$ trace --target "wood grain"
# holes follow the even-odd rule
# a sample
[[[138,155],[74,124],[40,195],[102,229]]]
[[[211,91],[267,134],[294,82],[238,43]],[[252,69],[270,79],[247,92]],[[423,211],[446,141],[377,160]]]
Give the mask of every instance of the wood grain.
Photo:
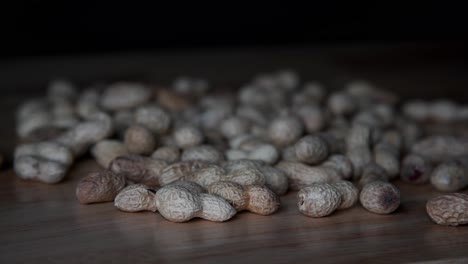
[[[295,203],[295,192],[282,197],[282,209],[272,216],[260,216],[244,211],[226,223],[215,223],[199,219],[184,223],[173,223],[165,220],[157,213],[125,213],[114,208],[112,203],[81,205],[77,202],[74,192],[78,180],[88,171],[99,169],[94,161],[86,160],[77,164],[66,181],[56,185],[48,185],[20,180],[10,171],[0,173],[0,263],[96,263],[120,263],[124,262],[145,263],[183,262],[200,263],[214,262],[231,263],[245,262],[252,263],[311,263],[361,262],[378,263],[405,262],[467,258],[468,227],[457,228],[440,226],[432,223],[426,214],[424,207],[426,200],[438,194],[429,186],[413,186],[397,182],[402,192],[402,205],[393,215],[375,215],[358,206],[348,210],[339,211],[328,217],[317,219],[306,217],[300,214]]]

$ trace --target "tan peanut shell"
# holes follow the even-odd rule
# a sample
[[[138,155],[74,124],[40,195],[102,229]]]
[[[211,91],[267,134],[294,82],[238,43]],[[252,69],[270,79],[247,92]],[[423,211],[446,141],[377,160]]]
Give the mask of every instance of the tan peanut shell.
[[[50,160],[35,156],[26,155],[24,156],[20,156],[14,160],[14,170],[17,176],[23,179],[30,180],[35,180],[40,181],[46,183],[53,184],[57,183],[61,181],[65,178],[69,166],[63,164],[55,161]]]
[[[211,184],[215,182],[220,181],[224,178],[226,173],[224,169],[216,165],[208,165],[207,167],[203,168],[200,169],[196,171],[191,175],[185,178],[186,179],[193,181],[205,188],[206,188]]]
[[[72,152],[68,148],[61,144],[54,142],[39,142],[41,143],[24,144],[17,146],[15,149],[14,155],[15,159],[21,156],[33,156],[40,157],[44,159],[60,163],[66,165],[71,165],[74,160],[74,156]]]
[[[468,195],[460,193],[454,193],[436,197],[429,200],[426,204],[426,210],[430,218],[436,223],[440,225],[444,225],[455,226],[461,225],[468,224]]]
[[[289,185],[288,179],[284,172],[276,168],[269,165],[264,165],[259,167],[260,172],[264,175],[265,179],[265,186],[268,186],[267,187],[278,195],[285,195],[287,192]]]
[[[384,168],[383,168],[379,165],[375,163],[369,163],[363,168],[363,172],[358,182],[358,186],[361,188],[367,184],[376,181],[382,181],[387,182],[389,179],[387,173]]]
[[[98,172],[94,172],[90,173],[80,180],[76,188],[76,196],[80,203],[85,204],[93,203],[106,202],[113,201],[119,192],[124,188],[126,183],[124,177],[120,175],[115,174],[109,171],[102,171]]]
[[[310,166],[303,164],[299,162],[286,161],[282,161],[276,165],[276,168],[284,172],[288,178],[289,184],[289,188],[292,190],[298,190],[306,186],[316,183],[330,183],[335,182],[341,180],[341,175],[336,169],[324,166]]]
[[[201,161],[193,160],[195,161],[183,161],[175,163],[164,168],[159,178],[159,185],[163,186],[173,181],[191,179],[187,177],[190,177],[194,173],[200,169],[208,167],[209,164]]]
[[[433,166],[428,160],[423,157],[416,154],[409,154],[403,159],[402,164],[400,179],[405,182],[416,184],[423,184],[428,182],[431,174],[433,170]]]
[[[157,106],[153,105],[143,106],[138,108],[135,113],[135,122],[146,127],[150,130],[155,133],[162,134],[166,133],[169,129],[171,124],[171,117],[164,110]]]
[[[206,162],[214,164],[218,164],[219,162],[223,160],[223,155],[217,149],[210,145],[198,145],[200,146],[196,146],[188,148],[184,150],[181,156],[181,160],[184,161],[197,160]]]
[[[383,168],[384,168],[386,172],[390,179],[395,179],[400,173],[400,163],[399,150],[394,146],[387,143],[378,143],[374,148],[374,162],[378,164]]]
[[[151,211],[156,212],[157,210],[155,200],[155,196],[156,190],[148,186],[141,184],[133,184],[128,186],[121,190],[115,198],[114,202],[114,206],[123,211],[130,212]]]
[[[120,156],[129,154],[127,149],[125,145],[121,142],[117,140],[102,140],[97,143],[92,147],[91,152],[97,163],[104,168],[108,168],[111,161]]]
[[[264,162],[268,164],[273,164],[277,161],[279,157],[279,153],[277,149],[272,145],[268,144],[262,144],[264,145],[260,145],[253,150],[249,153],[248,158],[254,160],[259,160]]]
[[[468,153],[468,139],[449,136],[431,136],[421,140],[413,145],[411,149],[412,153],[417,154],[426,158],[432,162],[440,162],[453,159],[457,157]]]
[[[194,126],[184,126],[177,128],[174,132],[174,139],[176,143],[179,148],[187,148],[195,146],[201,144],[204,140],[204,135],[202,131],[198,128]]]
[[[174,163],[180,160],[180,151],[177,147],[173,146],[164,146],[155,150],[151,156],[154,159],[158,159],[163,160],[170,164]]]
[[[374,181],[365,185],[361,191],[360,196],[360,202],[363,207],[369,211],[378,214],[389,214],[395,211],[399,207],[400,203],[400,193],[398,189],[392,184],[387,182],[378,181]]]
[[[303,188],[298,191],[297,196],[297,202],[299,210],[302,214],[311,217],[322,217],[327,216],[334,212],[341,204],[341,194],[336,188],[329,184],[325,183],[319,184],[313,184],[309,186]]]
[[[302,124],[300,120],[295,117],[281,117],[272,121],[268,129],[268,134],[271,141],[277,146],[282,147],[289,145],[299,139],[302,134],[304,129]]]
[[[295,151],[297,159],[302,162],[313,165],[318,164],[325,160],[329,156],[329,151],[327,143],[319,136],[308,135],[300,139],[295,145]]]
[[[105,109],[112,110],[118,110],[131,108],[142,104],[149,100],[151,96],[150,90],[146,87],[141,84],[135,83],[120,82],[111,85],[105,90],[101,98],[101,104]]]
[[[143,126],[139,125],[134,125],[127,128],[125,132],[124,139],[124,143],[129,152],[133,154],[149,155],[153,152],[156,146],[156,141],[152,132]]]
[[[115,158],[109,165],[109,170],[117,174],[122,175],[128,180],[135,183],[139,183],[151,186],[159,186],[159,178],[162,173],[164,168],[168,165],[166,161],[154,159],[147,157],[135,155],[126,155]]]
[[[265,186],[253,185],[243,186],[235,182],[222,181],[211,184],[208,188],[208,193],[215,194],[225,199],[238,211],[247,210],[254,213],[262,215],[269,215],[277,211],[280,205],[280,201],[277,195]]]
[[[321,164],[322,166],[329,167],[333,168],[340,172],[341,175],[343,179],[348,180],[352,179],[353,173],[353,166],[351,162],[346,156],[339,154],[334,154],[329,157],[326,161]]]
[[[243,185],[264,185],[265,183],[265,177],[260,170],[254,167],[245,167],[247,168],[242,168],[230,171],[227,175],[223,176],[225,180],[234,182]]]
[[[353,183],[348,181],[338,181],[340,182],[333,183],[332,186],[334,187],[340,192],[341,196],[341,203],[339,207],[336,209],[345,209],[353,207],[357,202],[359,198],[359,191],[357,187],[355,187]]]
[[[449,192],[453,192],[458,191],[468,186],[468,167],[466,161],[458,160],[454,160],[446,162],[440,164],[432,171],[430,179],[432,185],[437,189],[441,191]]]
[[[370,149],[371,129],[367,125],[354,124],[350,130],[346,138],[346,155],[350,160],[353,165],[354,170],[353,170],[355,179],[361,176],[363,168],[365,165],[372,161],[372,154]]]
[[[214,195],[202,193],[197,195],[191,192],[186,188],[176,185],[174,185],[161,187],[156,193],[156,206],[161,215],[168,220],[174,222],[185,222],[197,217],[212,221],[221,222],[229,220],[231,218],[236,214],[236,210],[226,201],[222,198]]]

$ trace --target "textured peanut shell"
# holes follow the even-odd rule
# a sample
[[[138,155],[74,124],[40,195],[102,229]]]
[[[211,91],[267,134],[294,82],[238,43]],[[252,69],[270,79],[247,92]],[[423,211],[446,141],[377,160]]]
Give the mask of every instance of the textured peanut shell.
[[[224,177],[225,180],[234,182],[238,183],[242,185],[264,185],[265,183],[265,177],[262,173],[261,171],[256,168],[252,167],[248,167],[239,169],[230,172],[226,175]]]
[[[236,214],[236,210],[226,201],[220,197],[203,193],[198,195],[191,192],[186,188],[178,185],[168,185],[170,186],[165,186],[158,190],[156,194],[156,206],[163,217],[172,222],[185,222],[195,217],[199,217],[207,220],[219,222],[228,220]]]
[[[468,224],[468,195],[460,193],[454,193],[436,197],[429,200],[426,204],[426,210],[430,218],[436,223],[440,225],[444,225],[455,226],[461,225]]]
[[[248,203],[247,210],[254,213],[262,215],[268,215],[272,214],[278,210],[280,206],[280,200],[278,196],[266,186],[255,185],[252,185],[244,187],[246,196],[248,197]]]
[[[288,189],[289,185],[288,179],[284,172],[274,167],[267,165],[263,165],[265,166],[260,166],[259,170],[261,171],[265,178],[265,184],[267,187],[278,195],[282,195],[286,194]]]
[[[268,164],[273,164],[277,161],[279,157],[279,153],[277,149],[273,146],[269,144],[264,144],[259,146],[255,149],[251,151],[248,155],[249,159],[262,161]]]
[[[168,166],[164,168],[159,178],[159,185],[163,186],[171,182],[179,180],[188,180],[192,174],[201,169],[208,167],[209,164],[201,161],[181,161]]]
[[[341,180],[341,175],[336,169],[324,166],[310,166],[303,164],[299,162],[287,161],[282,161],[276,165],[276,168],[284,172],[288,178],[289,184],[289,188],[292,190],[298,190],[306,186],[316,183],[330,183],[335,182]]]
[[[299,139],[302,134],[304,129],[302,124],[300,120],[294,117],[281,117],[272,121],[268,129],[268,134],[271,141],[276,145],[281,147],[286,146],[294,142]]]
[[[430,178],[431,183],[437,190],[448,192],[452,192],[460,190],[468,186],[468,170],[466,165],[459,161],[453,160],[455,161],[446,162],[438,165],[433,171]]]
[[[90,146],[111,135],[114,131],[113,123],[111,117],[105,113],[99,112],[90,116],[88,120],[81,122],[58,138],[56,141],[70,148],[74,155],[78,156],[86,152]]]
[[[66,165],[70,165],[73,163],[74,159],[73,153],[66,147],[61,144],[54,142],[39,142],[41,143],[25,144],[20,145],[15,148],[14,156],[15,158],[26,155],[34,156],[43,158],[43,159],[52,161],[60,163]]]
[[[334,187],[329,184],[324,183],[320,184],[314,184],[310,186],[305,187],[299,190],[297,194],[297,202],[299,210],[302,214],[312,217],[322,217],[327,216],[334,212],[341,204],[341,195],[339,191]]]
[[[149,105],[151,106],[143,106],[137,109],[135,113],[135,122],[146,127],[155,133],[162,134],[166,133],[169,129],[171,124],[171,117],[162,109],[157,106]]]
[[[195,146],[200,144],[204,141],[204,137],[203,133],[199,128],[192,126],[182,126],[184,127],[177,128],[174,132],[174,139],[178,147],[183,148],[187,148]]]
[[[125,179],[122,175],[117,175],[109,171],[101,171],[99,172],[93,172],[87,175],[81,179],[76,188],[76,196],[80,203],[85,204],[93,203],[106,202],[113,201],[117,195],[125,186]]]
[[[151,211],[156,212],[157,210],[155,202],[155,196],[156,190],[148,186],[140,184],[134,184],[128,186],[121,190],[115,198],[114,202],[114,206],[123,211],[130,212]]]
[[[91,150],[91,154],[93,155],[96,160],[96,162],[104,168],[108,168],[111,161],[120,156],[129,154],[127,149],[125,145],[121,142],[116,140],[102,140],[93,146]]]
[[[198,160],[203,161],[214,164],[218,164],[223,159],[222,155],[217,149],[210,145],[198,145],[200,146],[196,146],[185,149],[182,154],[181,159],[183,161]]]
[[[334,187],[340,192],[341,196],[341,203],[339,207],[336,209],[345,209],[353,207],[357,202],[359,198],[359,192],[358,188],[354,186],[354,184],[348,181],[338,181],[340,182],[333,183],[332,186]]]
[[[124,139],[124,143],[129,152],[135,154],[147,155],[153,152],[156,146],[156,141],[151,131],[144,127],[139,125],[135,125],[128,128],[125,132]]]
[[[365,185],[361,191],[360,196],[360,202],[363,207],[369,211],[378,214],[389,214],[395,211],[399,207],[400,203],[400,192],[393,184],[386,182],[379,181],[375,181]]]
[[[235,170],[243,168],[247,168],[251,167],[259,169],[261,166],[265,165],[264,162],[258,160],[240,159],[239,160],[235,160],[224,162],[222,165],[222,166],[228,174],[229,173]]]
[[[400,173],[400,166],[399,151],[393,146],[389,144],[385,143],[380,143],[374,147],[374,162],[378,164],[385,169],[389,179],[395,179]]]
[[[318,164],[325,160],[329,156],[329,151],[327,143],[319,136],[308,135],[300,139],[295,145],[295,151],[297,159],[302,162],[309,164]]]
[[[15,159],[14,164],[14,170],[17,176],[23,179],[30,180],[35,180],[40,181],[45,183],[54,184],[62,181],[65,177],[69,167],[61,163],[54,161],[35,156],[25,155],[19,157]]]
[[[142,104],[149,100],[151,96],[150,90],[146,87],[142,85],[137,83],[132,83],[120,82],[111,85],[106,89],[101,97],[101,101],[100,102],[103,107],[109,110],[118,110],[131,108]]]
[[[379,165],[375,163],[369,163],[364,167],[362,175],[359,180],[357,185],[361,188],[365,185],[372,182],[377,181],[383,181],[385,182],[389,180],[386,170]]]
[[[174,163],[180,160],[180,152],[178,148],[174,146],[163,146],[154,151],[152,155],[150,156],[154,159],[158,159],[163,160],[169,163],[170,164]]]
[[[208,193],[215,194],[225,199],[238,211],[247,210],[254,213],[262,215],[269,215],[277,211],[280,205],[280,201],[277,195],[265,186],[254,185],[244,186],[233,182],[225,181],[222,181],[211,184],[208,188]]]
[[[432,136],[423,139],[412,146],[411,151],[416,154],[420,155],[426,158],[430,161],[434,163],[452,159],[457,157],[461,155],[468,154],[468,138],[460,138],[448,136]]]
[[[243,186],[237,183],[229,181],[219,181],[207,186],[207,190],[210,194],[214,194],[219,196],[225,199],[238,211],[246,210],[248,203],[248,201],[245,196]]]
[[[346,156],[350,159],[354,169],[354,177],[359,178],[362,172],[363,167],[367,164],[372,161],[372,154],[370,150],[371,130],[368,126],[356,124],[350,129],[346,139]]]
[[[191,193],[195,194],[199,195],[198,194],[204,193],[207,191],[203,187],[195,182],[191,181],[174,181],[164,186],[169,186],[167,187],[174,186],[178,186],[183,187],[190,191]]]
[[[162,173],[164,168],[167,167],[167,162],[142,156],[134,155],[126,155],[115,158],[109,165],[109,170],[117,174],[125,176],[127,180],[137,183],[145,184],[151,186],[159,186],[159,178]]]
[[[418,184],[423,184],[428,182],[433,169],[433,165],[421,156],[414,154],[410,154],[405,157],[402,162],[400,177],[401,180],[409,183]]]
[[[205,168],[202,168],[193,173],[189,178],[188,176],[189,179],[197,183],[203,187],[206,188],[211,184],[218,181],[222,180],[225,175],[225,170],[222,168],[216,165],[210,165]]]
[[[352,178],[353,174],[353,166],[351,162],[346,156],[340,154],[336,154],[331,156],[326,160],[326,161],[322,163],[322,166],[325,166],[333,168],[340,172],[341,175],[343,179],[348,180]]]

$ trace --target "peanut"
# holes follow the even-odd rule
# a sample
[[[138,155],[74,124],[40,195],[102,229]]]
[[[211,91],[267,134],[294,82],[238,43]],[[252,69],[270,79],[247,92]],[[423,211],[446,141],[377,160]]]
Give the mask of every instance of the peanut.
[[[57,183],[64,179],[69,167],[73,164],[74,157],[70,150],[66,147],[60,144],[53,142],[41,142],[43,143],[21,145],[16,148],[15,153],[14,168],[15,172],[20,178],[36,180],[48,183]]]
[[[306,165],[299,162],[286,161],[282,161],[276,165],[276,168],[283,171],[288,178],[289,184],[289,188],[292,190],[298,190],[306,186],[316,183],[330,183],[335,182],[341,180],[342,177],[339,172],[335,169],[330,167],[324,166],[315,166],[315,167]]]
[[[400,203],[400,193],[398,189],[392,184],[387,182],[378,181],[374,181],[365,185],[361,191],[360,196],[360,201],[362,206],[369,211],[378,214],[389,214],[395,211],[399,207]]]
[[[361,188],[367,184],[376,181],[382,181],[386,182],[390,179],[387,173],[384,168],[383,168],[379,165],[375,163],[369,163],[363,168],[363,172],[361,177],[358,182],[358,186]]]
[[[425,138],[413,145],[411,149],[412,153],[422,156],[430,161],[435,163],[444,161],[449,160],[468,153],[468,139],[448,136],[431,136],[426,138]]]
[[[148,186],[141,184],[133,184],[128,186],[121,190],[115,198],[114,202],[114,206],[120,210],[128,212],[151,211],[156,212],[157,210],[155,202],[155,196],[156,190]]]
[[[358,178],[361,176],[364,166],[369,163],[372,159],[372,154],[370,150],[370,144],[371,130],[368,126],[355,124],[350,130],[348,135],[346,139],[346,155],[350,160],[353,165],[354,171],[354,177]]]
[[[327,216],[334,212],[338,208],[342,202],[342,198],[340,192],[336,188],[329,184],[322,183],[320,184],[314,184],[305,187],[299,190],[297,194],[297,201],[298,207],[300,212],[305,215],[311,217],[322,217]]]
[[[92,147],[91,152],[93,156],[96,160],[98,164],[105,168],[108,168],[112,160],[120,156],[129,154],[127,149],[125,145],[121,142],[116,140],[101,140]]]
[[[428,182],[431,174],[433,170],[433,167],[431,163],[427,161],[424,157],[414,154],[409,154],[403,159],[402,164],[400,179],[406,182],[416,184],[423,184]]]
[[[272,145],[268,144],[264,144],[259,146],[248,154],[248,158],[254,160],[259,160],[264,162],[268,164],[273,164],[278,160],[279,156],[278,150]]]
[[[149,89],[143,85],[137,83],[133,83],[119,82],[111,85],[105,90],[101,98],[100,104],[106,109],[115,111],[116,110],[126,109],[135,107],[140,105],[144,103],[150,99],[151,93]]]
[[[224,137],[229,138],[234,138],[234,137],[246,134],[249,130],[251,125],[249,121],[246,119],[239,117],[235,116],[227,119],[222,122],[220,127],[220,131]]]
[[[460,193],[454,193],[436,197],[429,200],[426,204],[426,210],[431,220],[440,225],[444,225],[455,226],[461,225],[468,224],[468,195]]]
[[[155,198],[156,207],[162,216],[168,220],[174,222],[185,222],[190,220],[195,217],[199,217],[207,220],[219,222],[227,221],[236,214],[236,210],[226,201],[222,198],[214,195],[202,193],[198,194],[193,193],[188,189],[182,186],[174,185],[161,187],[156,193]]]
[[[351,162],[346,156],[338,154],[334,154],[336,155],[332,155],[320,165],[327,167],[333,168],[339,172],[341,173],[342,178],[346,180],[350,180],[352,178],[353,174],[353,166]]]
[[[195,160],[193,161],[183,161],[175,163],[164,168],[159,178],[159,185],[163,186],[171,182],[179,180],[184,180],[200,169],[208,167],[207,163],[200,161]]]
[[[183,179],[188,180],[190,180],[197,183],[198,184],[203,187],[206,188],[211,184],[215,182],[220,181],[224,178],[225,174],[226,174],[224,169],[216,165],[208,165],[207,167],[199,169],[189,176],[188,176]]]
[[[157,106],[153,105],[149,105],[147,106],[143,106],[138,108],[135,113],[135,121],[136,123],[144,126],[149,129],[153,132],[158,134],[162,134],[166,133],[169,129],[171,124],[171,117],[162,109]]]
[[[174,138],[176,143],[179,148],[188,148],[193,147],[200,144],[204,141],[204,136],[202,131],[198,128],[194,126],[184,126],[177,128],[174,132]]]
[[[220,181],[209,185],[208,190],[209,193],[217,195],[225,199],[235,208],[237,212],[245,210],[262,215],[269,215],[277,211],[280,205],[280,201],[277,195],[265,186],[253,185],[243,186],[237,183],[226,181]]]
[[[281,117],[273,120],[268,129],[268,133],[269,137],[274,144],[280,147],[286,146],[294,142],[299,139],[303,132],[303,126],[301,122],[296,118],[291,116],[289,117]]]
[[[311,165],[318,164],[325,160],[329,156],[329,151],[327,143],[319,136],[308,135],[300,139],[295,145],[295,150],[296,156],[298,160]]]
[[[94,172],[90,173],[80,180],[76,188],[76,196],[80,203],[85,204],[93,203],[106,202],[113,201],[117,195],[125,186],[125,179],[122,175],[117,175],[109,171],[101,171],[99,172]]]
[[[462,157],[462,158],[442,163],[435,167],[431,174],[430,180],[432,185],[437,189],[441,191],[450,192],[458,191],[468,186],[468,166],[467,162],[466,157]]]
[[[351,182],[347,181],[340,181],[332,184],[330,184],[338,190],[341,195],[341,202],[338,208],[336,209],[345,209],[353,207],[357,202],[359,198],[359,190]]]
[[[210,145],[198,145],[200,146],[196,146],[188,148],[184,150],[181,156],[181,160],[183,161],[198,160],[203,161],[209,163],[216,164],[223,160],[223,155],[217,149]]]
[[[223,176],[225,180],[234,182],[243,185],[264,185],[265,183],[265,177],[260,170],[255,167],[244,167],[246,168],[241,168],[229,171],[227,175]]]
[[[178,148],[174,146],[163,146],[154,151],[152,155],[150,156],[154,159],[158,159],[166,161],[169,164],[175,163],[175,162],[179,161],[180,157],[180,152]]]
[[[60,143],[70,148],[77,157],[87,151],[90,146],[109,136],[113,133],[113,126],[112,119],[105,113],[100,112],[91,116],[89,120],[81,122],[61,136],[56,140]]]
[[[164,161],[136,155],[125,155],[116,158],[111,162],[109,166],[109,170],[116,174],[125,176],[126,179],[132,182],[140,183],[151,186],[158,186],[160,179],[159,179],[162,174],[164,168],[167,167],[167,162]]]
[[[126,147],[130,153],[135,154],[147,155],[152,153],[156,146],[156,142],[154,137],[152,133],[146,128],[139,125],[129,126],[125,132],[124,139],[124,143]]]
[[[264,175],[265,179],[265,186],[268,186],[267,187],[278,195],[282,195],[286,194],[289,185],[288,180],[284,172],[274,167],[268,165],[264,165],[259,167],[260,172]]]

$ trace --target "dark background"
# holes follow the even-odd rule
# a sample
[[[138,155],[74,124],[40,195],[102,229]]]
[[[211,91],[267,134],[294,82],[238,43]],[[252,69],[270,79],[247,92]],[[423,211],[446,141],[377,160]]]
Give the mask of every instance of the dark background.
[[[356,43],[398,43],[407,42],[442,43],[465,43],[468,32],[468,17],[462,4],[451,3],[443,1],[426,1],[422,4],[414,3],[398,3],[391,1],[384,3],[357,3],[353,0],[343,4],[336,1],[314,1],[309,4],[273,3],[256,4],[235,2],[215,4],[193,4],[182,2],[159,3],[155,1],[150,3],[107,1],[11,1],[0,9],[2,40],[1,58],[12,58],[28,56],[115,52],[149,51],[169,49],[180,49],[257,46],[257,47],[295,44],[306,45],[330,45]]]

